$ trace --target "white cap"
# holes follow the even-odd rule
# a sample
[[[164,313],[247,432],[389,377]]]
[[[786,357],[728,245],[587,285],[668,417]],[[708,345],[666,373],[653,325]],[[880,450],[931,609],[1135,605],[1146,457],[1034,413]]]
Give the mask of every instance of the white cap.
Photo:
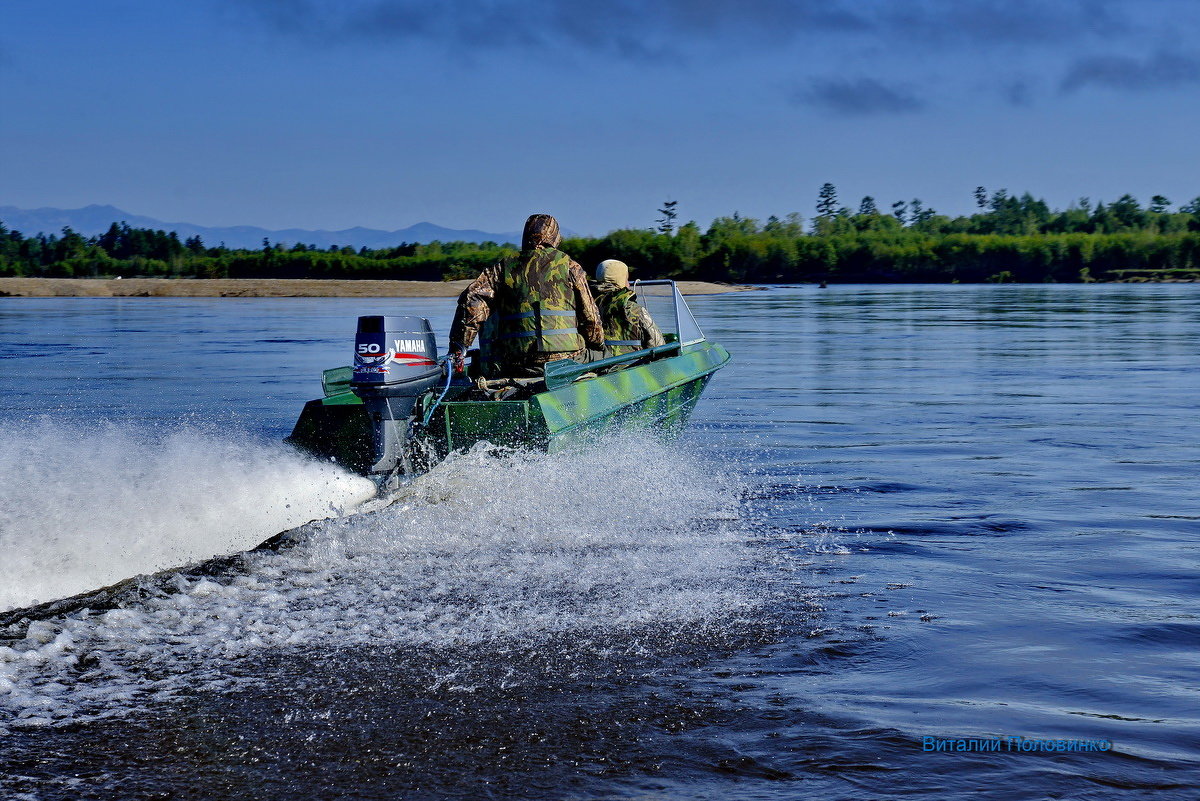
[[[629,283],[629,268],[624,262],[613,259],[608,259],[600,263],[596,270],[596,279],[601,282],[607,281],[622,287],[627,287]]]

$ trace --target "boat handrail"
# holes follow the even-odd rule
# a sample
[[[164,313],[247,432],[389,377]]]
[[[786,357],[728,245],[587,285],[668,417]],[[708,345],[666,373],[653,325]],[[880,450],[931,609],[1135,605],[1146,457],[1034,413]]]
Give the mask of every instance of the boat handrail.
[[[657,279],[643,280],[637,279],[630,286],[635,292],[642,287],[669,286],[670,290],[672,320],[674,332],[683,345],[695,344],[704,340],[705,336],[695,319],[681,293],[676,282],[670,279]],[[646,301],[652,296],[665,300],[663,296],[652,293],[638,294],[638,302],[649,312]],[[652,312],[652,317],[659,326],[666,333],[660,318]]]
[[[579,363],[570,358],[547,362],[544,367],[545,380],[548,389],[555,389],[570,384],[577,378],[588,373],[645,359],[652,359],[677,353],[681,347],[680,342],[670,342],[663,345],[647,348],[586,363]]]

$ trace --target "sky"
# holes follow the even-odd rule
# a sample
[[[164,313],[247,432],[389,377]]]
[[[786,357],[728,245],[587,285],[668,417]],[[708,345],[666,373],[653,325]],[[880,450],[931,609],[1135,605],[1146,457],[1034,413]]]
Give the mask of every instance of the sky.
[[[0,206],[73,208],[98,203],[172,222],[312,229],[401,228],[424,220],[455,228],[514,231],[531,212],[553,213],[568,230],[588,234],[653,225],[663,200],[677,200],[680,218],[706,224],[720,214],[813,216],[819,186],[831,181],[846,207],[871,194],[882,207],[913,198],[952,216],[973,211],[975,186],[1031,193],[1062,209],[1078,198],[1164,195],[1178,206],[1200,195],[1196,133],[1200,128],[1200,3],[1195,0],[552,0],[58,0],[5,0],[0,18]]]

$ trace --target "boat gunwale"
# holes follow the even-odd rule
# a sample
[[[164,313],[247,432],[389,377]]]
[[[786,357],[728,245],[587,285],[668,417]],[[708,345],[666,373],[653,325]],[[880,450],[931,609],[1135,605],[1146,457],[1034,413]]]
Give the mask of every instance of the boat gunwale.
[[[548,432],[551,439],[588,425],[593,422],[611,416],[626,407],[642,403],[651,398],[700,379],[708,378],[728,363],[732,358],[726,350],[725,357],[718,363],[705,370],[694,373],[686,377],[661,386],[651,392],[627,399],[618,405],[578,420],[570,425]],[[717,343],[704,340],[685,347],[691,348],[688,352],[618,371],[573,382],[562,387],[536,394],[531,398],[520,401],[443,401],[441,407],[466,408],[483,405],[505,403],[523,403],[532,408],[542,395],[552,395],[561,391],[642,368],[666,364],[672,360],[688,356],[703,350],[724,349]],[[545,415],[539,402],[537,406],[539,414],[544,421]],[[706,347],[694,347],[702,344]]]

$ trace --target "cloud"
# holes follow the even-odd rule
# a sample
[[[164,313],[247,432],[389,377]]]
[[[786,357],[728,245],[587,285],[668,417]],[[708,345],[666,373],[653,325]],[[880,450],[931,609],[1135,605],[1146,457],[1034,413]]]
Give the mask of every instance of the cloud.
[[[1060,0],[1056,2],[1041,0],[911,0],[882,8],[880,14],[883,26],[892,33],[928,42],[995,45],[1059,43],[1091,36],[1104,38],[1121,36],[1129,30],[1124,11],[1126,3],[1115,0]]]
[[[1171,42],[1192,40],[1200,36],[1200,20],[1189,0],[1161,0],[1152,7],[1129,0],[699,0],[279,0],[211,0],[283,36],[301,38],[310,46],[375,44],[383,47],[441,46],[458,55],[509,52],[556,65],[574,57],[643,64],[697,64],[776,52],[793,59],[791,70],[804,75],[902,74],[926,93],[867,78],[815,78],[791,96],[795,101],[818,105],[842,114],[904,113],[926,108],[925,98],[954,92],[964,57],[980,64],[972,70],[990,89],[992,99],[1015,106],[1032,105],[1052,92],[1055,78],[1028,78],[1031,74],[1052,76],[1067,65],[1058,89],[1067,94],[1093,85],[1133,91],[1181,85],[1200,81],[1200,61],[1173,53]],[[1082,56],[1097,51],[1159,53],[1143,61],[1125,56]],[[935,74],[938,64],[950,79],[934,84],[914,76]]]
[[[1037,0],[908,0],[904,3],[860,2],[845,0],[599,0],[283,0],[225,0],[283,32],[326,40],[363,39],[429,39],[486,48],[565,46],[638,58],[654,57],[696,44],[784,43],[839,35],[882,45],[915,40],[942,44],[1055,43],[1090,35],[1118,36],[1130,28],[1120,22],[1127,0],[1061,0],[1055,4]]]
[[[796,101],[823,107],[836,113],[848,116],[907,113],[922,110],[927,104],[908,89],[888,85],[871,78],[846,79],[842,78],[813,80],[809,86],[796,92],[793,97]]]
[[[1145,59],[1139,59],[1126,56],[1099,56],[1080,59],[1074,62],[1063,77],[1059,88],[1065,93],[1071,93],[1092,86],[1130,91],[1141,91],[1180,86],[1200,82],[1200,59],[1168,52],[1160,52]]]
[[[1032,105],[1034,94],[1034,86],[1027,78],[1015,78],[1006,82],[1001,88],[1001,95],[1010,105],[1018,107],[1027,107]]]
[[[797,33],[865,29],[870,24],[836,0],[663,0],[653,3],[632,0],[408,0],[223,0],[225,7],[248,14],[281,33],[326,41],[374,39],[400,42],[417,39],[492,49],[540,47],[565,47],[608,52],[633,59],[656,58],[679,47],[701,40],[718,41],[726,37],[788,39]]]

